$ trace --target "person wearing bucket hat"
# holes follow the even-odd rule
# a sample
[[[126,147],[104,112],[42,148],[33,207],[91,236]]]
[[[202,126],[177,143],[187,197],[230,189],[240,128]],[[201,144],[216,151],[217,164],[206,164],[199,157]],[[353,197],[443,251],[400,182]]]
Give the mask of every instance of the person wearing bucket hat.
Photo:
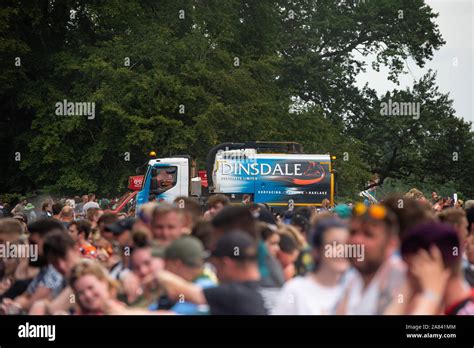
[[[333,212],[337,215],[342,219],[349,219],[351,215],[352,211],[351,207],[348,206],[350,205],[344,204],[339,204],[334,208]]]
[[[24,210],[31,210],[35,208],[33,204],[31,203],[27,203],[27,204],[24,208]]]
[[[24,212],[27,217],[28,217],[28,221],[31,222],[35,221],[37,217],[35,210],[34,211],[35,207],[32,203],[27,203],[25,207],[24,208]]]
[[[92,201],[85,203],[83,206],[83,213],[86,214],[89,209],[100,209],[100,206],[97,202]]]
[[[196,304],[209,306],[210,314],[215,315],[264,315],[269,314],[262,295],[259,281],[260,276],[257,259],[257,246],[255,241],[245,232],[234,230],[224,234],[219,238],[211,255],[211,260],[216,269],[220,285],[212,288],[203,289],[170,272],[164,271],[158,272],[157,277],[160,282],[167,289],[169,297],[177,299],[181,296]]]

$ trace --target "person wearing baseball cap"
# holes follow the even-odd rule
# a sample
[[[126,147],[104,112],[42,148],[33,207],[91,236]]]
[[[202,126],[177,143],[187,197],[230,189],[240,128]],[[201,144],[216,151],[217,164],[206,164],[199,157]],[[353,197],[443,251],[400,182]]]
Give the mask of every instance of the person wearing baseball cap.
[[[164,257],[166,264],[166,269],[176,274],[189,281],[193,281],[201,272],[204,262],[205,257],[208,256],[205,252],[202,244],[196,237],[190,236],[184,236],[179,239],[171,243],[165,250]]]
[[[134,225],[137,219],[130,217],[124,219],[118,220],[111,224],[106,225],[104,231],[111,233],[111,236],[106,233],[104,235],[106,238],[110,236],[112,240],[117,241],[120,247],[131,246],[132,242],[131,232]]]
[[[269,314],[259,288],[260,274],[258,268],[256,242],[246,233],[238,230],[234,230],[224,234],[219,238],[211,255],[211,261],[215,267],[220,284],[216,287],[203,289],[170,272],[160,271],[157,275],[158,279],[166,288],[170,297],[179,299],[179,294],[192,303],[203,305],[208,305],[212,315],[264,315]]]
[[[29,222],[32,222],[36,220],[37,216],[36,217],[35,206],[31,203],[27,203],[23,210],[24,214],[26,214]]]
[[[113,223],[109,224],[105,226],[103,235],[105,239],[119,247],[118,248],[117,252],[118,259],[115,265],[113,266],[111,271],[112,277],[117,279],[123,276],[127,271],[130,262],[129,257],[129,253],[123,252],[127,249],[124,248],[131,248],[133,244],[132,233],[132,229],[137,219],[131,218],[120,219]]]
[[[205,251],[203,246],[198,238],[191,236],[184,236],[179,239],[172,242],[164,251],[165,269],[166,270],[179,276],[185,280],[198,286],[203,289],[217,286],[217,279],[215,275],[211,270],[204,266],[204,262],[208,255]],[[180,298],[177,302],[173,304],[170,310],[178,314],[185,315],[203,315],[209,313],[209,307],[204,305],[199,305],[186,301],[185,298]],[[163,309],[159,301],[157,305],[149,307],[150,310]]]

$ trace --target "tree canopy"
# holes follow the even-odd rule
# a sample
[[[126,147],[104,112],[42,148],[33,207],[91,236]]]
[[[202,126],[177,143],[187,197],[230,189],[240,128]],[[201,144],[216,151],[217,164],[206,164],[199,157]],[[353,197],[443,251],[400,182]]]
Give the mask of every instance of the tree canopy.
[[[474,169],[474,155],[470,124],[455,115],[449,96],[438,92],[434,73],[430,72],[409,89],[388,91],[382,97],[369,87],[357,88],[356,75],[366,70],[365,56],[374,55],[374,68],[389,67],[389,80],[397,82],[405,67],[404,60],[410,57],[421,67],[444,42],[434,20],[436,14],[421,0],[336,1],[332,0],[158,0],[13,1],[5,0],[0,10],[0,97],[2,165],[0,183],[4,192],[29,192],[36,190],[74,194],[93,191],[103,194],[115,194],[124,189],[127,177],[144,162],[148,151],[156,150],[159,156],[189,153],[203,167],[207,151],[219,142],[261,140],[302,142],[307,152],[336,154],[338,194],[342,197],[354,197],[375,173],[384,181],[388,178],[414,184],[440,186],[449,182],[451,188],[468,195],[474,194],[468,183],[468,172]],[[64,102],[95,102],[95,117],[56,115],[55,104]],[[420,115],[380,115],[381,104],[389,100],[420,104]]]

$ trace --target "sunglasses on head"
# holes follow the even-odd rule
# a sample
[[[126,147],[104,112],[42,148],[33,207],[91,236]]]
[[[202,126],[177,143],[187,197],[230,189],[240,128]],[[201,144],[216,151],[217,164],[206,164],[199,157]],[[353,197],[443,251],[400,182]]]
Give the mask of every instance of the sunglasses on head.
[[[354,206],[353,211],[353,216],[359,217],[364,216],[366,216],[376,220],[384,220],[387,216],[387,210],[383,205],[377,204],[372,205],[368,206],[362,203],[358,203]]]

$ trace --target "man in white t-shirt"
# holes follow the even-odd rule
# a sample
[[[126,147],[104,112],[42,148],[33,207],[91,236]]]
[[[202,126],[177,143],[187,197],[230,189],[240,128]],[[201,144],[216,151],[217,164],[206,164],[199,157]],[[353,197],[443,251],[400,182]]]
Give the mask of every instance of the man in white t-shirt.
[[[349,283],[342,299],[338,305],[336,314],[363,315],[381,315],[393,299],[398,295],[405,280],[405,266],[400,258],[396,253],[399,247],[398,228],[398,223],[393,213],[381,205],[373,205],[369,207],[364,207],[356,205],[353,210],[354,214],[351,220],[349,244],[359,245],[363,247],[364,255],[362,259],[351,258],[352,265],[357,270],[356,275]]]
[[[315,261],[315,270],[305,276],[297,277],[290,280],[285,284],[280,293],[273,314],[282,315],[315,315],[334,314],[336,304],[343,294],[346,282],[344,276],[347,272],[350,266],[348,259],[342,255],[335,252],[337,248],[345,245],[349,236],[348,228],[344,222],[336,218],[330,217],[319,221],[314,228],[312,242]]]

